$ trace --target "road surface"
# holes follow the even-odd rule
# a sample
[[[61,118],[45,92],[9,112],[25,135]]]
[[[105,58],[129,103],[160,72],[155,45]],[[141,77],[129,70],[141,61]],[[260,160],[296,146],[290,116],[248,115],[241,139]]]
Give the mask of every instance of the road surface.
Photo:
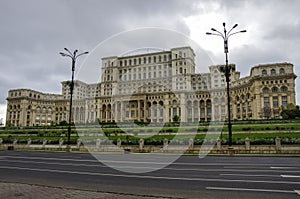
[[[152,168],[161,168],[160,162],[167,158],[167,155],[154,155],[144,154],[132,155],[142,157],[136,162],[134,158],[130,160],[131,155],[125,154],[106,154],[101,156],[102,163],[89,154],[71,153],[16,152],[18,151],[0,151],[0,181],[5,182],[22,183],[32,185],[40,185],[48,187],[60,188],[64,188],[69,191],[76,190],[110,193],[119,193],[130,198],[154,197],[179,198],[220,198],[224,199],[229,198],[241,198],[245,199],[250,198],[273,198],[271,199],[284,198],[291,199],[300,197],[300,157],[239,157],[209,156],[201,159],[197,156],[183,156],[168,166],[151,172],[143,173],[143,169]],[[129,168],[136,172],[128,172],[118,171]],[[112,162],[115,168],[111,168],[108,164]],[[154,157],[156,161],[152,161]],[[45,198],[49,198],[45,194]]]

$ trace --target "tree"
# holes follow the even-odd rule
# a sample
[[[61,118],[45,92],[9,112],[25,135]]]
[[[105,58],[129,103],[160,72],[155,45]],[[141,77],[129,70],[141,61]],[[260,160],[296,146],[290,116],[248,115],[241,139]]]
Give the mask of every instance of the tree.
[[[285,119],[292,119],[299,118],[300,116],[300,110],[299,105],[295,105],[291,103],[286,106],[288,107],[281,106],[280,108],[280,112],[281,116]]]
[[[9,121],[6,121],[6,127],[11,127],[12,125],[13,124]]]
[[[60,122],[59,125],[60,126],[68,126],[68,122],[67,122],[64,120]]]
[[[263,108],[264,115],[268,120],[271,116],[271,108],[267,106]]]
[[[180,118],[178,115],[175,115],[173,118],[173,122],[177,122],[175,123],[179,122]]]

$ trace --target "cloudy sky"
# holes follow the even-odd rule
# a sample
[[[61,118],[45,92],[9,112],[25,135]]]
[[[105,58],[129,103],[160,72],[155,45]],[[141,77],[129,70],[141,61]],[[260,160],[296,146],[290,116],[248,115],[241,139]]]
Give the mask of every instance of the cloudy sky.
[[[247,29],[247,33],[236,35],[229,40],[229,58],[231,63],[235,63],[242,76],[249,75],[249,68],[258,64],[282,62],[293,62],[296,75],[300,75],[300,1],[296,0],[218,0],[153,0],[149,1],[141,0],[0,0],[0,91],[0,118],[5,118],[7,90],[18,88],[28,88],[49,93],[60,93],[61,88],[60,82],[70,78],[70,63],[57,54],[65,47],[72,49],[78,48],[82,51],[90,51],[101,42],[121,32],[148,27],[153,27],[171,30],[181,33],[189,37],[205,50],[215,64],[220,64],[224,63],[222,40],[204,34],[212,27],[222,30],[222,22],[226,22],[230,27],[236,23],[240,24],[237,29]],[[298,94],[300,91],[299,77],[296,82]],[[138,42],[129,40],[125,43],[129,45]],[[297,94],[297,104],[300,104],[300,98]],[[83,62],[79,59],[78,66]]]

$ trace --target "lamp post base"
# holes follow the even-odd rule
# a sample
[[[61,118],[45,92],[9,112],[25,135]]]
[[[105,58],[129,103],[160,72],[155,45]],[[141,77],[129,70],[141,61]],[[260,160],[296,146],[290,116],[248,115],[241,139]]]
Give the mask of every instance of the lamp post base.
[[[67,145],[66,148],[66,152],[71,152],[71,145]]]
[[[228,155],[230,156],[234,156],[235,152],[234,148],[230,146],[229,148],[228,146]]]

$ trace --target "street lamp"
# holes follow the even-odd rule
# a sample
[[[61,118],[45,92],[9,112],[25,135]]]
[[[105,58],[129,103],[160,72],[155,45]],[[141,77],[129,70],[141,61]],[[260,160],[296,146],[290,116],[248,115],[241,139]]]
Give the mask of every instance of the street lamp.
[[[225,58],[226,64],[224,69],[224,67],[220,67],[220,71],[223,72],[226,78],[227,88],[227,97],[228,115],[228,142],[230,148],[232,145],[232,128],[231,119],[230,100],[230,93],[229,89],[230,75],[230,68],[228,65],[228,41],[229,37],[235,34],[240,33],[244,33],[247,31],[245,30],[238,31],[236,32],[232,32],[232,30],[236,28],[238,25],[239,24],[235,24],[227,33],[225,22],[224,24],[223,22],[224,34],[217,30],[213,28],[210,29],[214,32],[213,33],[209,32],[205,33],[208,35],[214,35],[222,37],[224,41],[224,48]]]
[[[70,144],[71,126],[72,119],[71,121],[72,115],[72,100],[74,85],[74,76],[75,66],[77,58],[81,56],[81,55],[88,54],[88,52],[85,52],[78,54],[78,50],[74,50],[73,54],[69,49],[65,48],[63,49],[67,52],[66,53],[62,52],[58,53],[62,56],[65,57],[70,57],[72,61],[72,77],[70,85],[70,99],[69,116],[68,132],[67,139],[67,146],[66,151],[69,152],[70,152],[71,148]]]

